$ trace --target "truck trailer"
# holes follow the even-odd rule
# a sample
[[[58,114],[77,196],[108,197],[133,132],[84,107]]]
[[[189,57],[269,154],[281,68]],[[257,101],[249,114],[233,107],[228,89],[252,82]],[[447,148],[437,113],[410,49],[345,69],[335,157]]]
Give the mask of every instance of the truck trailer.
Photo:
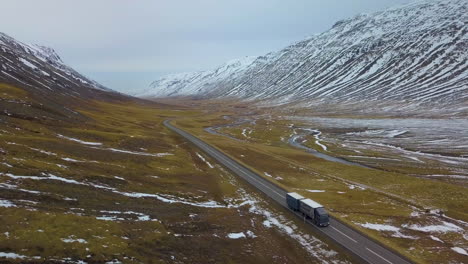
[[[300,207],[300,200],[302,200],[306,198],[294,192],[292,193],[287,193],[287,197],[286,198],[288,207],[295,211],[299,211]]]
[[[324,227],[329,225],[329,218],[328,214],[322,205],[310,199],[304,197],[296,193],[287,193],[286,200],[288,207],[295,211],[299,211],[305,217],[312,219],[313,223],[318,226]]]

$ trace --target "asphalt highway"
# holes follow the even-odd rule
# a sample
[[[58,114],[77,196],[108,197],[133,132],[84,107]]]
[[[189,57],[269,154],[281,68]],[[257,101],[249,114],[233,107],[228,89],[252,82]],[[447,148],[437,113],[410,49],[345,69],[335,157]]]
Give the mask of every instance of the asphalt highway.
[[[335,219],[331,218],[329,227],[316,227],[309,219],[304,219],[302,215],[289,209],[286,204],[286,195],[287,191],[270,182],[251,170],[232,159],[225,154],[196,137],[170,124],[169,120],[165,120],[164,125],[170,129],[195,145],[221,164],[237,175],[242,178],[285,208],[287,208],[294,215],[309,223],[311,228],[320,233],[334,242],[353,256],[359,263],[386,264],[402,264],[411,263],[406,259],[346,225]]]

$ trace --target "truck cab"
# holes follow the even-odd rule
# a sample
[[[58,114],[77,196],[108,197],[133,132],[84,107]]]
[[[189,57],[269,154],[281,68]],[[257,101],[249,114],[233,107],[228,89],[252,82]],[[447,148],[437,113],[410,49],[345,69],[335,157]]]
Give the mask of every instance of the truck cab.
[[[319,226],[328,226],[329,224],[329,216],[325,209],[322,207],[315,209],[316,216],[314,220],[315,220],[315,224]]]

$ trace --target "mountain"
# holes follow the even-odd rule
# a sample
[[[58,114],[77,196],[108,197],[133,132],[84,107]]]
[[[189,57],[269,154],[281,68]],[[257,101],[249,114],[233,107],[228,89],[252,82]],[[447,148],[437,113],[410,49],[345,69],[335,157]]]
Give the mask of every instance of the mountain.
[[[65,64],[53,49],[43,46],[26,44],[0,32],[0,93],[0,105],[3,109],[0,114],[17,117],[30,119],[61,120],[79,119],[81,115],[72,110],[73,106],[84,105],[85,101],[96,100],[130,100],[130,98],[111,90],[84,76]]]
[[[152,97],[184,96],[191,95],[204,94],[212,90],[212,84],[222,81],[234,75],[242,75],[248,67],[255,61],[256,57],[250,57],[248,56],[241,59],[232,60],[217,68],[211,71],[192,72],[169,75],[157,80],[150,84],[150,88],[136,95],[139,96],[144,97],[148,95]]]
[[[468,2],[464,0],[436,0],[434,1],[421,1],[371,14],[362,14],[355,17],[337,22],[332,28],[325,32],[295,43],[281,50],[256,58],[253,62],[244,64],[228,75],[216,74],[222,68],[196,74],[183,74],[161,79],[153,83],[150,90],[141,96],[152,97],[161,97],[179,95],[188,95],[209,98],[216,98],[229,96],[252,100],[266,100],[265,104],[273,104],[296,103],[308,107],[319,104],[353,104],[358,105],[362,102],[370,102],[386,104],[409,104],[413,107],[436,106],[440,108],[456,108],[463,112],[468,102],[468,27]]]

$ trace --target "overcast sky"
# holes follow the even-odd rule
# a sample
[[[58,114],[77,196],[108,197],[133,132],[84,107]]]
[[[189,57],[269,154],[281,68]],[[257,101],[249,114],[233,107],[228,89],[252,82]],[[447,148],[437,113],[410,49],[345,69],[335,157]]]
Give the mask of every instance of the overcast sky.
[[[136,0],[40,0],[0,0],[2,13],[0,17],[0,31],[24,42],[41,44],[54,48],[66,63],[88,76],[115,90],[130,92],[146,88],[151,81],[164,74],[188,71],[211,69],[229,60],[245,56],[260,55],[283,48],[292,42],[329,29],[336,21],[362,13],[369,13],[409,2],[413,0],[228,0]]]

